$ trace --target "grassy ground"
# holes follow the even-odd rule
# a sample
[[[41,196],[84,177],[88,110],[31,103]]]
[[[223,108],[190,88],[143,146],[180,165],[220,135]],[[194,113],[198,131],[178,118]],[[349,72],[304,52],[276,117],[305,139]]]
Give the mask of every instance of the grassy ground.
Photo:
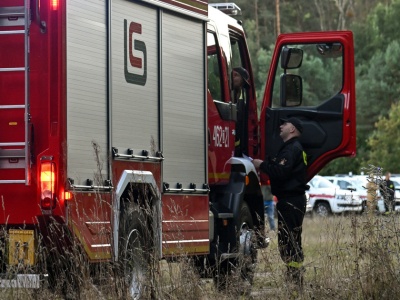
[[[385,299],[397,299],[400,293],[399,280],[399,232],[400,220],[398,215],[382,216],[349,215],[344,216],[325,218],[306,218],[304,222],[303,237],[303,247],[305,255],[305,283],[302,291],[298,291],[292,286],[287,285],[283,278],[284,267],[279,257],[275,237],[270,248],[261,252],[259,271],[260,276],[253,288],[253,293],[258,295],[262,299]]]
[[[399,260],[400,256],[399,236],[400,228],[400,215],[378,216],[352,215],[324,218],[314,218],[306,217],[303,230],[303,247],[305,255],[305,282],[302,290],[286,282],[283,276],[285,269],[277,251],[277,239],[275,233],[269,233],[271,244],[267,249],[259,250],[258,257],[259,262],[257,266],[255,279],[250,294],[240,297],[231,290],[225,291],[217,291],[210,279],[200,279],[190,266],[185,260],[168,264],[164,259],[156,265],[154,281],[157,299],[183,299],[187,300],[210,299],[320,299],[398,299],[400,292]],[[120,290],[120,285],[109,267],[105,266],[101,271],[103,279],[96,282],[87,277],[82,278],[81,283],[82,287],[77,297],[81,299],[125,299]],[[0,290],[0,299],[64,299],[58,291],[52,292],[44,288],[36,291],[22,290]]]

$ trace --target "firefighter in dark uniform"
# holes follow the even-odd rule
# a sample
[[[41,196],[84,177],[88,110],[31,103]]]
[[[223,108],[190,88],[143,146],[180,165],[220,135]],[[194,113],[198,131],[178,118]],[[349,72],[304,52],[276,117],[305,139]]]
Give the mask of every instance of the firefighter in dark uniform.
[[[303,130],[302,122],[298,119],[293,117],[286,119],[281,119],[280,131],[280,135],[284,142],[275,158],[269,158],[264,161],[257,159],[253,159],[254,166],[269,175],[272,192],[278,199],[276,207],[278,216],[278,242],[280,255],[287,267],[287,278],[297,284],[302,285],[304,268],[302,265],[304,259],[302,247],[302,225],[306,209],[306,199],[305,192],[308,188],[306,181],[307,158],[302,146],[299,141],[299,137]]]
[[[395,196],[395,189],[394,184],[392,180],[390,180],[391,174],[390,172],[386,172],[385,177],[380,186],[380,190],[381,194],[384,198],[385,214],[390,214],[391,211],[395,212],[395,200],[394,202]]]
[[[244,134],[245,126],[244,124],[245,120],[244,116],[246,113],[245,102],[246,104],[246,95],[247,91],[250,87],[250,77],[248,72],[245,68],[241,67],[235,67],[232,72],[233,92],[234,92],[233,99],[233,103],[236,104],[237,114],[237,118],[235,132],[235,149],[234,156],[238,157],[242,157],[242,152],[246,153],[243,143],[241,145],[241,140],[243,141],[245,136]]]

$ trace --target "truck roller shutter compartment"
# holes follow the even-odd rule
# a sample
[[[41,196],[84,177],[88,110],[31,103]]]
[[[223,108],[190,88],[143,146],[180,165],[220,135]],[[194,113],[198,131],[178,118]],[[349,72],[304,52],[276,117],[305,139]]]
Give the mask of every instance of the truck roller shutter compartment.
[[[205,130],[206,123],[205,114],[205,92],[204,79],[205,73],[204,21],[179,17],[171,13],[163,12],[162,17],[162,79],[163,83],[162,96],[163,151],[165,159],[163,173],[164,181],[175,187],[176,183],[181,183],[183,188],[188,188],[191,183],[195,183],[197,188],[201,188],[206,181]]]

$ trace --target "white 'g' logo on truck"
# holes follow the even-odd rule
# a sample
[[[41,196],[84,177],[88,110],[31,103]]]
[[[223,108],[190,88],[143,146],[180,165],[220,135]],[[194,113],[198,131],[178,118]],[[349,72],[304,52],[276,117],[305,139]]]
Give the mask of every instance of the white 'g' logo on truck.
[[[134,22],[130,22],[129,27],[129,42],[128,39],[128,26],[126,18],[124,21],[124,53],[125,51],[124,60],[124,68],[125,78],[128,83],[130,83],[145,86],[147,79],[147,55],[146,44],[142,41],[132,37],[135,34],[142,35],[142,25],[138,23]],[[136,68],[143,69],[143,74],[138,74],[132,73],[128,71],[128,56],[129,58],[129,62],[131,66]],[[132,44],[134,47],[134,49],[143,53],[143,60],[139,57],[135,57],[133,54]]]

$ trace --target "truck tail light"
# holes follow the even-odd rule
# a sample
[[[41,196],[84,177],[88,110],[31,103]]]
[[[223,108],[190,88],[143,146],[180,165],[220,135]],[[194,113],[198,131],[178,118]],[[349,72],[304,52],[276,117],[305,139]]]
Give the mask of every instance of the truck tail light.
[[[72,198],[72,193],[68,191],[65,191],[64,194],[64,199],[67,200],[71,200]]]
[[[49,210],[55,207],[55,197],[54,193],[55,189],[55,164],[51,162],[42,162],[41,165],[40,176],[41,198],[41,208],[45,210]]]
[[[58,10],[59,2],[59,0],[50,0],[50,4],[51,10]]]

